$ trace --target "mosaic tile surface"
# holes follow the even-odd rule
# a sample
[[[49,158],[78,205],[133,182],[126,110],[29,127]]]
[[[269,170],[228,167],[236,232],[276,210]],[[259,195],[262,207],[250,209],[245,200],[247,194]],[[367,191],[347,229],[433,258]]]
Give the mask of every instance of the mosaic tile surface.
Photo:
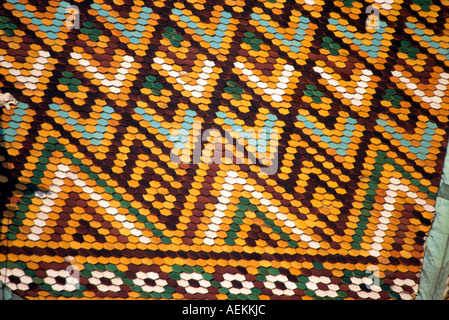
[[[3,205],[1,237],[0,276],[15,293],[27,299],[129,298],[141,299],[413,299],[417,292],[424,240],[434,217],[434,204],[446,149],[449,107],[449,33],[445,28],[448,18],[447,1],[380,0],[376,2],[304,0],[293,1],[92,1],[72,2],[11,0],[0,5],[0,92],[11,94],[18,102],[2,109],[0,169]],[[261,163],[174,163],[170,157],[171,149],[185,145],[197,122],[205,129],[241,131],[259,129],[278,134],[278,168],[274,174],[263,175]],[[251,136],[241,140],[245,152],[266,152],[255,148]],[[204,158],[213,157],[210,140],[201,142]],[[378,6],[379,20],[374,13],[365,13],[369,5]],[[80,14],[67,9],[69,5],[77,5]],[[235,158],[243,156],[233,148]]]

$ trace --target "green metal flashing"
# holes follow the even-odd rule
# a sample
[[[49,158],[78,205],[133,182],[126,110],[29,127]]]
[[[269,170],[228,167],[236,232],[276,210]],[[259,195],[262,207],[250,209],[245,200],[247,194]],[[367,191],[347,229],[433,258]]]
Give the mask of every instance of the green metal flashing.
[[[449,275],[449,158],[448,153],[446,153],[441,180],[435,205],[435,217],[425,243],[425,250],[423,262],[418,293],[416,300],[441,300],[443,297],[447,279]]]
[[[448,185],[444,183],[440,183],[439,189],[438,192],[438,197],[440,197],[444,199],[449,200],[449,185]]]
[[[0,281],[0,300],[24,300],[24,299],[13,292],[12,291],[10,288],[5,285],[4,285],[2,281]]]

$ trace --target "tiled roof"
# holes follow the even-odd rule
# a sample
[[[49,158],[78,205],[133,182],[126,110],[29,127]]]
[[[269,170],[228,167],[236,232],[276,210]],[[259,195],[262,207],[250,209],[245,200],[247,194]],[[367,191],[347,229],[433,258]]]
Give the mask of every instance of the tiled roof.
[[[449,35],[445,27],[449,12],[439,1],[423,0],[333,1],[313,0],[283,1],[153,1],[103,0],[71,2],[10,0],[0,5],[0,90],[18,100],[2,108],[1,174],[3,215],[1,234],[0,277],[15,294],[27,299],[80,298],[183,299],[413,299],[417,293],[424,242],[434,216],[434,206],[446,150],[449,107]]]

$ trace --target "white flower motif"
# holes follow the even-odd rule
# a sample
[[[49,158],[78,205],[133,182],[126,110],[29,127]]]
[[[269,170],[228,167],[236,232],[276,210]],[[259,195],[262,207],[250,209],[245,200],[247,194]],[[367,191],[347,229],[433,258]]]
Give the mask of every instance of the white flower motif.
[[[11,275],[20,279],[20,283],[17,284],[8,280],[7,283],[6,281],[6,286],[10,288],[12,290],[20,290],[25,291],[29,289],[29,288],[28,284],[32,282],[32,280],[30,277],[26,276],[24,270],[23,270],[19,268],[6,269],[6,273],[3,267],[0,271],[1,279],[4,279],[5,275],[7,279],[8,279]]]
[[[133,281],[135,285],[137,285],[141,287],[143,291],[148,292],[154,292],[163,293],[165,290],[165,286],[167,285],[167,281],[163,279],[159,279],[159,275],[155,272],[148,272],[146,273],[140,271],[136,273],[137,278]],[[150,279],[154,281],[156,285],[148,285],[145,281],[145,279]]]
[[[89,282],[92,284],[96,285],[98,290],[103,292],[110,291],[117,292],[121,291],[120,285],[124,284],[123,283],[122,279],[118,277],[116,277],[114,273],[110,271],[104,271],[102,272],[100,271],[95,270],[91,272],[92,276],[92,277],[89,278]],[[108,279],[111,284],[105,284],[101,282],[101,278]]]
[[[250,289],[254,287],[253,283],[249,281],[245,281],[246,279],[244,275],[240,274],[234,274],[227,273],[223,274],[224,279],[221,283],[222,286],[229,289],[230,294],[247,294],[245,295],[251,294],[251,290]],[[239,288],[234,287],[235,282],[239,283],[241,287]]]
[[[267,275],[266,277],[267,281],[264,283],[265,287],[271,289],[274,295],[286,295],[291,296],[295,294],[293,289],[297,289],[297,287],[295,283],[291,281],[289,281],[287,277],[284,275],[280,274],[275,276],[273,275]],[[276,287],[276,282],[282,283],[286,288],[284,289],[280,289]]]
[[[331,283],[331,279],[329,277],[323,276],[310,276],[309,278],[309,282],[306,283],[307,288],[310,290],[314,291],[317,296],[322,297],[329,297],[334,298],[338,297],[337,292],[340,288],[336,285]],[[324,284],[328,289],[329,290],[322,290],[318,288],[318,283]]]
[[[204,279],[201,273],[197,273],[195,272],[191,273],[181,272],[180,275],[181,279],[177,281],[179,285],[185,288],[186,292],[192,294],[201,293],[199,294],[204,294],[208,293],[208,292],[207,288],[211,286],[211,284],[208,280]],[[189,280],[195,280],[199,283],[199,287],[193,286]]]
[[[46,272],[48,276],[43,279],[45,283],[51,286],[52,290],[59,291],[76,291],[79,287],[79,275],[72,274],[66,269],[58,270],[50,269]],[[57,283],[57,277],[61,278],[65,280],[65,284]]]

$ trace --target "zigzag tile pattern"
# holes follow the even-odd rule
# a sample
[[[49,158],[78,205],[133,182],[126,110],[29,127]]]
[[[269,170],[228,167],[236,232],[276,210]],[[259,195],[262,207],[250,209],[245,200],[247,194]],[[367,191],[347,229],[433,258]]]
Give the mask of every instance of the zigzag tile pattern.
[[[287,1],[162,1],[94,0],[73,2],[10,0],[0,5],[0,91],[12,94],[19,102],[2,111],[0,169],[2,200],[0,276],[15,293],[27,299],[319,299],[413,299],[417,292],[424,240],[431,225],[447,139],[449,107],[449,33],[445,28],[449,15],[446,1],[389,0],[376,2],[307,0]],[[211,133],[241,132],[240,142],[231,149],[231,162],[212,162],[217,151],[212,140],[195,140],[198,123]],[[272,147],[249,133],[259,130],[277,138],[277,171],[266,175],[261,168],[274,160]],[[173,162],[170,156],[174,148],[182,153],[179,160],[191,159],[188,143],[198,143],[203,153],[198,162]],[[267,154],[267,163],[237,162],[249,154]],[[379,19],[365,13],[368,4],[378,7]],[[67,10],[71,4],[79,8],[79,13]],[[369,28],[372,18],[378,28]]]

